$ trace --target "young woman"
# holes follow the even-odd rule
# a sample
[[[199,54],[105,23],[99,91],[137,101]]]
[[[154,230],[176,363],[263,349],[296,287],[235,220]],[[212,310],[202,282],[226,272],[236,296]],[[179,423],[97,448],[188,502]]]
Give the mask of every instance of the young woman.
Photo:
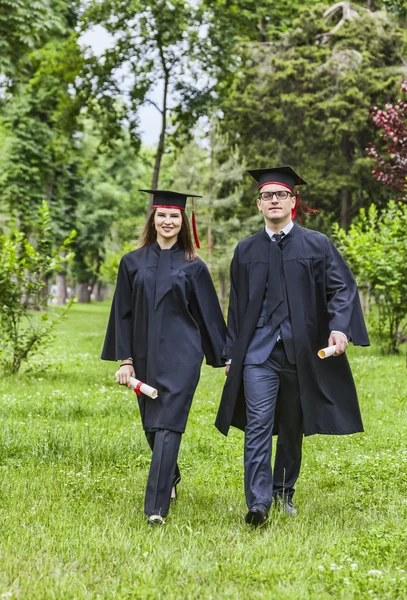
[[[176,487],[181,478],[177,463],[178,451],[199,377],[203,355],[210,366],[219,367],[224,365],[221,354],[225,341],[226,328],[216,293],[207,267],[194,250],[188,218],[185,213],[185,206],[188,195],[169,191],[141,190],[153,194],[153,210],[142,232],[141,247],[123,256],[120,264],[115,292],[102,355],[102,360],[122,360],[118,375],[119,384],[128,385],[133,376],[158,390],[158,398],[152,399],[143,395],[139,396],[139,406],[143,425],[148,442],[152,450],[152,458],[146,492],[144,509],[150,525],[164,525],[171,498],[176,496]]]

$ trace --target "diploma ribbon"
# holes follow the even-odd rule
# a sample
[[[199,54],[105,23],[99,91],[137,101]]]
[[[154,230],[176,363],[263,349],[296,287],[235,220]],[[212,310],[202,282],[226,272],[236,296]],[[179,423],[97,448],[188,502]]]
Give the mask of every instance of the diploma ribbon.
[[[138,396],[142,395],[141,388],[143,384],[142,382],[137,382],[139,383],[135,386],[134,391],[137,395]]]

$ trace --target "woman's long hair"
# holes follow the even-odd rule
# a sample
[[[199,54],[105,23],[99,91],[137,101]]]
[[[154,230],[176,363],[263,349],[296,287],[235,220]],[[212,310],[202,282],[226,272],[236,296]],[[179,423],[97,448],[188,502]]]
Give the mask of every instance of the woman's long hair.
[[[182,223],[177,242],[184,251],[184,261],[194,261],[198,256],[195,250],[192,239],[189,221],[185,211],[181,210]],[[154,218],[156,209],[154,208],[148,218],[141,233],[140,238],[139,247],[145,247],[154,243],[157,238],[157,233],[154,224]]]

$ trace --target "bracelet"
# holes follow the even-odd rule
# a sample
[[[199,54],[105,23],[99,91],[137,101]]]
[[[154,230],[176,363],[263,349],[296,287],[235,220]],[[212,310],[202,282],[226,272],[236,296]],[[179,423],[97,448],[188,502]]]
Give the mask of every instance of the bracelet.
[[[121,368],[123,366],[132,366],[133,368],[133,363],[122,363],[119,368]]]

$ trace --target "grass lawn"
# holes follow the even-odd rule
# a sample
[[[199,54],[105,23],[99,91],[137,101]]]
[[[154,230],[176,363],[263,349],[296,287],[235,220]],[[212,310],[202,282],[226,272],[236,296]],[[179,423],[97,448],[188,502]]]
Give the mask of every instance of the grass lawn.
[[[115,364],[99,361],[108,310],[107,304],[76,305],[58,331],[58,339],[45,358],[48,365],[0,382],[0,600],[19,598],[91,599],[182,599],[244,599],[407,598],[407,373],[404,357],[382,357],[375,348],[350,348],[349,354],[360,396],[366,433],[342,437],[314,436],[305,440],[303,466],[295,498],[300,513],[294,520],[272,510],[268,528],[253,531],[242,521],[246,510],[243,489],[243,434],[235,430],[225,439],[213,426],[224,377],[223,370],[204,367],[181,448],[180,463],[183,477],[177,505],[171,509],[165,529],[148,529],[143,512],[143,500],[150,455],[141,427],[135,394],[117,386],[114,379]]]

